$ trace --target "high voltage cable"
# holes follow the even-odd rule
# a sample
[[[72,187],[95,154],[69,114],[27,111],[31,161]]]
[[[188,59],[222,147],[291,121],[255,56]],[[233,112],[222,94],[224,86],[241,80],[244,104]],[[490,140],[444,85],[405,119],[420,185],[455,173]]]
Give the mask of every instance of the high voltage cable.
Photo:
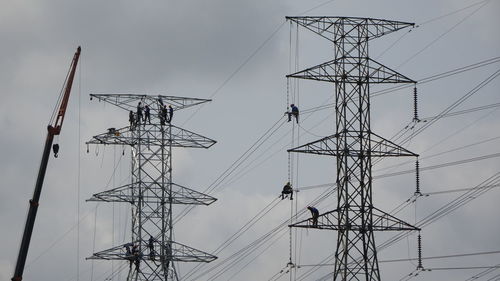
[[[419,85],[425,84],[437,80],[445,78],[465,72],[469,71],[496,63],[500,62],[500,57],[495,57],[465,66],[457,68],[437,74],[423,78],[417,79]],[[375,97],[393,92],[404,89],[414,87],[414,85],[401,85],[387,88],[382,90],[372,92],[369,97]],[[325,109],[333,108],[335,105],[331,103],[307,109],[300,111],[303,113],[307,113],[314,112]]]
[[[495,154],[485,155],[484,156],[467,159],[457,161],[430,166],[421,168],[421,171],[431,170],[434,169],[456,165],[482,160],[500,156],[500,152]],[[406,173],[412,173],[414,172],[413,168],[412,170],[408,170],[394,173],[387,174],[376,176],[373,178],[383,178],[388,177],[405,174]],[[329,183],[331,184],[326,184],[329,185],[333,185],[333,183]],[[482,187],[483,189],[487,187]],[[303,212],[301,212],[302,216]]]
[[[282,116],[256,141],[241,155],[221,174],[202,192],[209,194],[213,192],[217,187],[221,185],[224,180],[229,176],[251,155],[268,139],[284,124],[284,116]],[[181,219],[191,211],[196,206],[192,206],[185,208],[174,220],[174,224]]]
[[[500,172],[497,172],[470,191],[463,194],[446,204],[440,208],[419,221],[416,225],[417,227],[422,228],[429,225],[437,220],[459,208],[487,192],[493,188],[483,188],[486,186],[492,186],[500,183]],[[388,247],[406,237],[412,233],[412,230],[407,232],[401,233],[394,236],[378,246],[378,250],[380,251]],[[324,263],[329,259],[333,258],[333,254],[326,258],[320,263]],[[330,275],[331,273],[327,274]]]
[[[496,137],[490,138],[473,143],[455,148],[445,151],[422,157],[421,155],[419,158],[421,160],[433,158],[449,153],[458,151],[463,149],[482,144],[486,143],[491,141],[500,139],[500,135]],[[405,164],[414,163],[413,159],[412,161],[408,161],[401,163],[389,166],[376,170],[374,171],[377,172],[389,169],[396,167],[400,167]]]
[[[476,280],[492,272],[497,270],[499,268],[490,268],[478,273],[471,277],[465,280],[465,281],[469,281]],[[500,264],[497,264],[497,266],[500,266]],[[490,280],[492,279],[487,279]]]
[[[431,170],[434,169],[456,165],[487,159],[500,156],[500,153],[495,153],[495,154],[480,156],[482,157],[478,157],[467,159],[457,161],[430,166],[424,167],[421,168],[421,171]],[[378,176],[374,176],[374,179],[378,178],[382,178],[395,176],[414,172],[413,168],[412,170],[407,170],[399,172],[380,175]],[[301,210],[301,214],[299,215],[302,215],[304,210]],[[330,186],[334,184],[335,183],[329,183]],[[482,189],[486,189],[488,187],[482,187]],[[286,222],[281,225],[283,226],[286,225]],[[496,185],[490,185],[492,187]],[[477,190],[477,187],[474,189]]]
[[[498,254],[500,253],[500,251],[486,251],[482,252],[477,252],[469,253],[457,254],[447,255],[435,256],[423,257],[420,259],[425,260],[446,259],[464,257],[483,255],[487,255]],[[380,260],[379,259],[379,263],[386,263],[401,262],[414,261],[419,259],[417,258],[400,258],[402,259]],[[331,263],[326,263],[324,264],[312,264],[298,265],[299,268],[305,267],[318,266],[332,266],[335,264]]]
[[[223,260],[219,263],[204,271],[191,280],[198,280],[199,277],[204,276],[219,267],[223,265],[235,257],[239,256],[243,254],[247,254],[257,250],[259,246],[264,241],[269,237],[273,237],[279,231],[285,231],[286,234],[286,228],[282,228],[288,224],[288,218],[286,220],[268,232],[258,238],[251,243],[236,252],[227,258]],[[335,192],[335,189],[331,190],[326,190],[312,201],[309,204],[313,205],[327,197],[331,196],[331,193]],[[299,213],[300,216],[307,211],[303,209]],[[224,270],[227,271],[229,267],[226,266]]]
[[[492,64],[500,62],[500,57],[495,57],[482,61],[469,65],[451,70],[423,78],[417,80],[419,85],[425,84],[436,80],[445,78],[482,67]],[[370,96],[374,97],[382,95],[399,90],[406,88],[414,87],[414,85],[402,85],[388,88],[381,90],[372,92]]]
[[[415,130],[412,134],[401,141],[400,145],[406,144],[417,135],[421,133],[421,132],[429,127],[439,120],[445,115],[451,112],[455,108],[464,102],[479,91],[481,89],[487,85],[500,75],[500,69],[499,69],[482,81],[471,90],[457,100],[445,109],[434,119],[426,123],[421,127]]]
[[[455,24],[450,28],[433,40],[426,45],[420,50],[403,62],[398,66],[395,68],[397,69],[403,66],[423,52],[431,46],[442,38],[453,30],[472,16],[491,1],[492,0],[487,0],[489,1],[484,2],[481,6],[474,10]]]
[[[219,245],[213,252],[214,255],[216,255],[226,248],[239,237],[264,216],[275,207],[276,207],[279,202],[275,202],[280,198],[277,197],[268,204],[246,223],[242,226],[232,235]],[[184,275],[184,278],[188,278],[193,275],[195,271],[203,265],[199,264]]]
[[[243,63],[238,66],[223,82],[210,96],[209,99],[213,98],[214,96],[218,94],[223,87],[231,80],[254,56],[273,38],[284,25],[287,21],[283,21],[261,44],[243,61]],[[205,104],[202,104],[194,111],[182,125],[184,125],[194,117],[201,109],[204,105]]]
[[[455,164],[459,163],[458,164],[466,163],[472,161],[478,161],[478,159],[486,159],[491,158],[490,155],[486,155],[486,156],[463,160],[459,161],[451,162],[451,163]],[[438,164],[440,165],[436,165],[422,168],[422,170],[428,170],[443,167],[449,166],[451,164]],[[489,187],[490,186],[492,187],[496,185],[487,185],[480,188],[477,188],[476,186],[475,190],[485,189]],[[393,174],[382,175],[378,177],[387,177],[396,175],[400,175],[396,173],[391,173]],[[500,156],[498,152],[497,154],[493,154],[493,155],[498,156]],[[299,215],[302,215],[304,210],[301,210],[301,214]],[[286,224],[286,222],[282,224],[282,225]],[[412,169],[411,172],[414,172]],[[301,280],[303,279],[298,279]]]
[[[487,109],[496,108],[500,106],[500,103],[495,103],[491,104],[478,107],[467,109],[464,110],[451,112],[442,116],[435,116],[423,118],[420,119],[420,121],[426,122],[434,119],[439,117],[440,118],[450,117],[455,116],[461,115],[473,112],[475,112]]]

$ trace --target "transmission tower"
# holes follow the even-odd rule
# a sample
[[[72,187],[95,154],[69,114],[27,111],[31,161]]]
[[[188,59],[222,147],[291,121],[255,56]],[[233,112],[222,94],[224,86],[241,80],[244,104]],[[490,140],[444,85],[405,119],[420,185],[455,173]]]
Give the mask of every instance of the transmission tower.
[[[384,157],[417,156],[417,155],[372,132],[370,124],[370,84],[391,83],[417,83],[403,75],[369,58],[368,44],[370,40],[413,25],[409,23],[367,18],[339,17],[287,17],[287,19],[319,35],[333,43],[334,51],[334,60],[291,74],[286,77],[332,82],[335,86],[336,134],[289,150],[289,152],[309,153],[336,157],[337,209],[319,215],[317,223],[313,224],[310,219],[298,222],[289,226],[296,227],[334,230],[338,232],[334,267],[333,280],[381,280],[373,231],[410,231],[419,229],[373,206],[372,199],[372,158]]]
[[[130,125],[119,129],[109,128],[107,132],[93,137],[87,144],[131,146],[131,182],[116,188],[95,194],[87,201],[122,202],[131,204],[131,240],[127,243],[115,246],[109,249],[94,253],[89,259],[112,260],[125,261],[127,265],[122,265],[129,270],[126,280],[179,280],[175,262],[211,262],[217,257],[173,241],[173,204],[190,205],[209,205],[217,199],[172,182],[172,148],[208,148],[215,144],[213,140],[173,125],[167,104],[172,107],[172,112],[204,103],[211,100],[157,95],[155,96],[132,94],[92,94],[91,97],[114,105],[124,110],[131,117]],[[141,113],[145,118],[145,106],[149,107],[151,121],[139,120],[137,106],[140,101],[142,108]]]

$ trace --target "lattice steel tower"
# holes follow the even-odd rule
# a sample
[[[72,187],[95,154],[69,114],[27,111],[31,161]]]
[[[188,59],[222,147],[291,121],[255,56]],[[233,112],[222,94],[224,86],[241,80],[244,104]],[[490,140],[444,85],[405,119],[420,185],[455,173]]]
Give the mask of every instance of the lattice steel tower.
[[[414,83],[416,82],[395,71],[369,58],[368,44],[370,40],[413,25],[409,23],[368,18],[336,17],[286,17],[298,25],[302,26],[332,42],[334,49],[334,59],[325,63],[286,76],[335,83],[336,134],[289,150],[289,152],[297,152],[336,156],[337,209],[321,214],[315,226],[309,219],[290,225],[296,227],[328,229],[338,231],[333,280],[381,280],[378,264],[374,235],[374,231],[409,230],[419,229],[374,207],[372,203],[372,158],[377,157],[417,156],[417,155],[372,132],[370,124],[370,83]]]
[[[173,241],[173,223],[172,204],[210,205],[217,199],[172,182],[172,148],[208,148],[215,144],[215,141],[171,124],[168,105],[172,106],[172,112],[204,103],[210,100],[168,96],[154,96],[134,94],[92,94],[91,97],[111,104],[125,110],[130,117],[130,125],[119,129],[109,128],[107,132],[93,137],[87,144],[131,146],[131,182],[123,186],[95,194],[87,201],[122,202],[132,204],[131,241],[94,254],[87,259],[121,260],[127,262],[128,271],[127,280],[179,280],[175,262],[211,262],[217,257]],[[149,107],[151,121],[145,120],[145,106]],[[141,102],[143,119],[139,120],[137,106]]]

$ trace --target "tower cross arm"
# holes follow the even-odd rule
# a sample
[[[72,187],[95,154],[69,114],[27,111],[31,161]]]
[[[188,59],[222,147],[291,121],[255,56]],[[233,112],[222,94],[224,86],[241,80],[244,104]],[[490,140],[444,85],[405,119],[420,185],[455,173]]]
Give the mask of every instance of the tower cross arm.
[[[421,229],[380,210],[373,207],[362,212],[353,212],[351,211],[356,210],[352,208],[348,209],[354,214],[354,217],[349,219],[349,223],[344,222],[341,216],[346,212],[345,207],[333,210],[320,215],[319,216],[315,224],[311,218],[303,220],[293,224],[290,224],[289,227],[308,228],[322,229],[326,230],[375,231],[400,231],[404,230],[409,231],[417,231]],[[372,217],[372,223],[363,223],[362,215]]]
[[[400,73],[372,59],[368,58],[364,64],[359,64],[359,58],[353,57],[342,57],[290,74],[285,77],[321,81],[335,83],[346,82],[359,84],[372,83],[376,84],[413,83],[417,82]],[[342,65],[344,68],[343,73],[339,73],[336,69],[337,65]],[[367,76],[360,76],[360,73],[367,73]]]
[[[341,156],[345,155],[355,157],[367,156],[376,157],[381,157],[418,156],[418,155],[372,132],[368,134],[364,134],[360,132],[350,131],[339,134],[332,135],[288,150],[288,152],[306,153],[320,155],[337,156]],[[371,144],[371,150],[362,150],[358,149],[361,138],[366,136],[369,137]],[[337,138],[341,138],[345,139],[347,145],[342,149],[337,147]]]
[[[416,24],[413,23],[372,18],[350,17],[343,17],[309,16],[297,16],[293,17],[286,17],[286,19],[296,23],[330,41],[336,43],[340,36],[349,37],[349,36],[356,37],[355,31],[358,27],[363,26],[367,29],[367,33],[366,37],[360,39],[367,41],[405,28],[414,26]],[[352,31],[355,34],[351,34]]]
[[[216,141],[193,132],[173,125],[163,126],[154,124],[149,126],[148,130],[143,130],[140,128],[133,128],[139,132],[138,135],[132,135],[132,130],[129,126],[118,129],[113,128],[109,128],[107,132],[95,136],[85,144],[93,144],[97,145],[101,144],[108,145],[125,145],[136,146],[140,141],[141,145],[158,146],[166,145],[171,143],[172,147],[197,148],[208,148],[214,145]],[[162,135],[166,129],[171,129],[171,136],[169,139],[166,135],[163,139]]]
[[[129,93],[118,93],[112,94],[96,93],[94,94],[90,94],[90,98],[108,103],[128,111],[135,111],[139,102],[145,105],[151,106],[151,110],[155,111],[158,105],[171,105],[175,111],[209,102],[212,100],[208,99],[193,98],[163,95],[153,95]]]

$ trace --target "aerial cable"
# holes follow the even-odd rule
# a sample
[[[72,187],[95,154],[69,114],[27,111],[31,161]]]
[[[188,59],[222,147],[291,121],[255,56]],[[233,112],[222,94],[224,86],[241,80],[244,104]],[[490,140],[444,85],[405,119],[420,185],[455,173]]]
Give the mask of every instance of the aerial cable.
[[[418,24],[417,27],[428,24],[428,23],[436,21],[449,16],[453,15],[470,8],[489,1],[491,0],[484,0],[482,1],[476,2],[467,6],[453,11],[437,17],[432,18],[428,20],[426,20]]]
[[[257,48],[230,74],[222,83],[209,97],[210,100],[219,93],[239,72],[243,69],[245,65],[255,57],[259,52],[278,32],[284,25],[287,21],[283,21]],[[205,104],[201,104],[187,119],[182,125],[183,126],[188,122],[203,108]]]
[[[500,62],[500,57],[495,57],[465,66],[454,69],[440,73],[430,76],[418,79],[418,84],[420,85],[432,82],[441,79],[479,68],[492,64]],[[371,92],[370,96],[375,97],[407,88],[412,87],[412,85],[398,85],[400,86],[395,86],[372,92]]]
[[[275,197],[272,201],[261,210],[255,215],[246,223],[241,227],[232,235],[228,238],[222,243],[212,252],[216,255],[229,246],[233,242],[252,227],[256,223],[265,216],[273,209],[277,206],[280,201],[278,201],[279,197]],[[188,278],[194,274],[198,268],[202,267],[202,264],[198,264],[200,265],[195,266],[191,271],[187,272],[184,278]]]
[[[433,158],[449,153],[472,147],[478,145],[486,143],[491,141],[500,139],[500,135],[496,137],[490,138],[473,143],[448,150],[430,155],[429,156],[419,157],[419,159],[428,159]],[[400,163],[375,170],[375,172],[379,172],[382,171],[396,167],[400,167],[406,164],[412,163],[413,161],[414,160],[411,160]]]
[[[459,74],[496,63],[500,62],[500,57],[496,57],[485,60],[472,64],[447,71],[420,79],[418,83],[420,85],[442,79],[455,75]],[[399,85],[372,92],[370,96],[373,98],[378,96],[383,95],[390,93],[407,88],[412,87],[412,85]],[[301,111],[303,114],[322,110],[332,108],[335,106],[333,103],[325,103],[325,104],[307,109]]]
[[[397,69],[403,66],[420,54],[426,50],[431,46],[453,30],[477,12],[491,1],[492,0],[488,0],[481,5],[463,18],[455,24],[450,28],[433,40],[426,45],[420,50],[406,60],[396,67],[396,69]]]
[[[244,255],[248,256],[248,253],[256,250],[268,239],[285,230],[283,227],[287,225],[288,219],[286,220],[268,232],[230,256],[225,259],[220,263],[205,271],[200,274],[191,280],[197,280],[198,277],[204,276],[208,273],[228,262],[236,257],[240,257]],[[310,205],[314,205],[318,202],[329,196],[335,191],[327,190],[322,193],[322,194],[312,201],[311,201]],[[306,209],[302,209],[299,213],[299,216],[305,213]],[[286,231],[282,232],[286,234]]]
[[[415,29],[434,21],[436,21],[449,16],[453,15],[470,8],[491,0],[482,0],[484,1],[477,2],[467,6],[440,16],[429,19],[417,24],[406,32],[404,33],[390,45],[381,53],[374,59],[377,60],[385,54],[390,50],[405,37],[411,32]]]
[[[500,184],[500,172],[498,172],[487,179],[480,184],[476,186],[473,190],[462,195],[446,204],[445,205],[423,219],[420,220],[416,225],[421,228],[422,228],[432,223],[462,206],[482,195],[492,189],[490,188],[488,189],[482,188],[489,185]],[[406,237],[412,233],[411,230],[410,232],[398,234],[387,240],[383,243],[379,245],[378,249],[380,251],[388,247]],[[333,254],[323,260],[321,263],[323,263],[327,260],[333,258]],[[315,269],[311,269],[307,275],[303,274],[304,278],[311,274]]]
[[[481,89],[492,81],[500,75],[500,69],[499,69],[482,81],[471,90],[457,100],[441,112],[436,119],[434,119],[416,130],[410,137],[407,137],[400,143],[404,145],[409,142],[413,137],[417,135],[437,121],[444,115],[447,114],[475,94]]]
[[[471,277],[464,281],[468,281],[477,280],[477,279],[489,274],[492,272],[496,271],[499,268],[489,268],[485,270],[479,273],[478,273]],[[500,266],[500,264],[497,264],[497,266]],[[495,276],[493,277],[495,278],[499,275]],[[489,279],[487,281],[491,280],[493,279]]]
[[[494,103],[490,104],[477,107],[467,109],[458,111],[454,111],[442,116],[439,118],[452,117],[465,114],[484,110],[489,109],[500,107],[500,103]],[[420,119],[422,122],[426,122],[434,119],[438,117],[439,116],[431,116],[433,117],[428,117]]]
[[[230,176],[258,149],[279,129],[282,127],[285,122],[284,120],[284,116],[281,116],[268,130],[241,155],[221,174],[202,192],[212,194],[216,189],[220,188],[221,184]],[[186,208],[174,219],[174,223],[175,223],[189,213],[196,206],[191,206]]]
[[[433,144],[427,149],[422,153],[424,153],[429,151],[435,148],[448,140],[453,137],[464,131],[482,120],[486,118],[498,110],[498,108],[484,114],[470,123],[465,125],[452,133]]]

